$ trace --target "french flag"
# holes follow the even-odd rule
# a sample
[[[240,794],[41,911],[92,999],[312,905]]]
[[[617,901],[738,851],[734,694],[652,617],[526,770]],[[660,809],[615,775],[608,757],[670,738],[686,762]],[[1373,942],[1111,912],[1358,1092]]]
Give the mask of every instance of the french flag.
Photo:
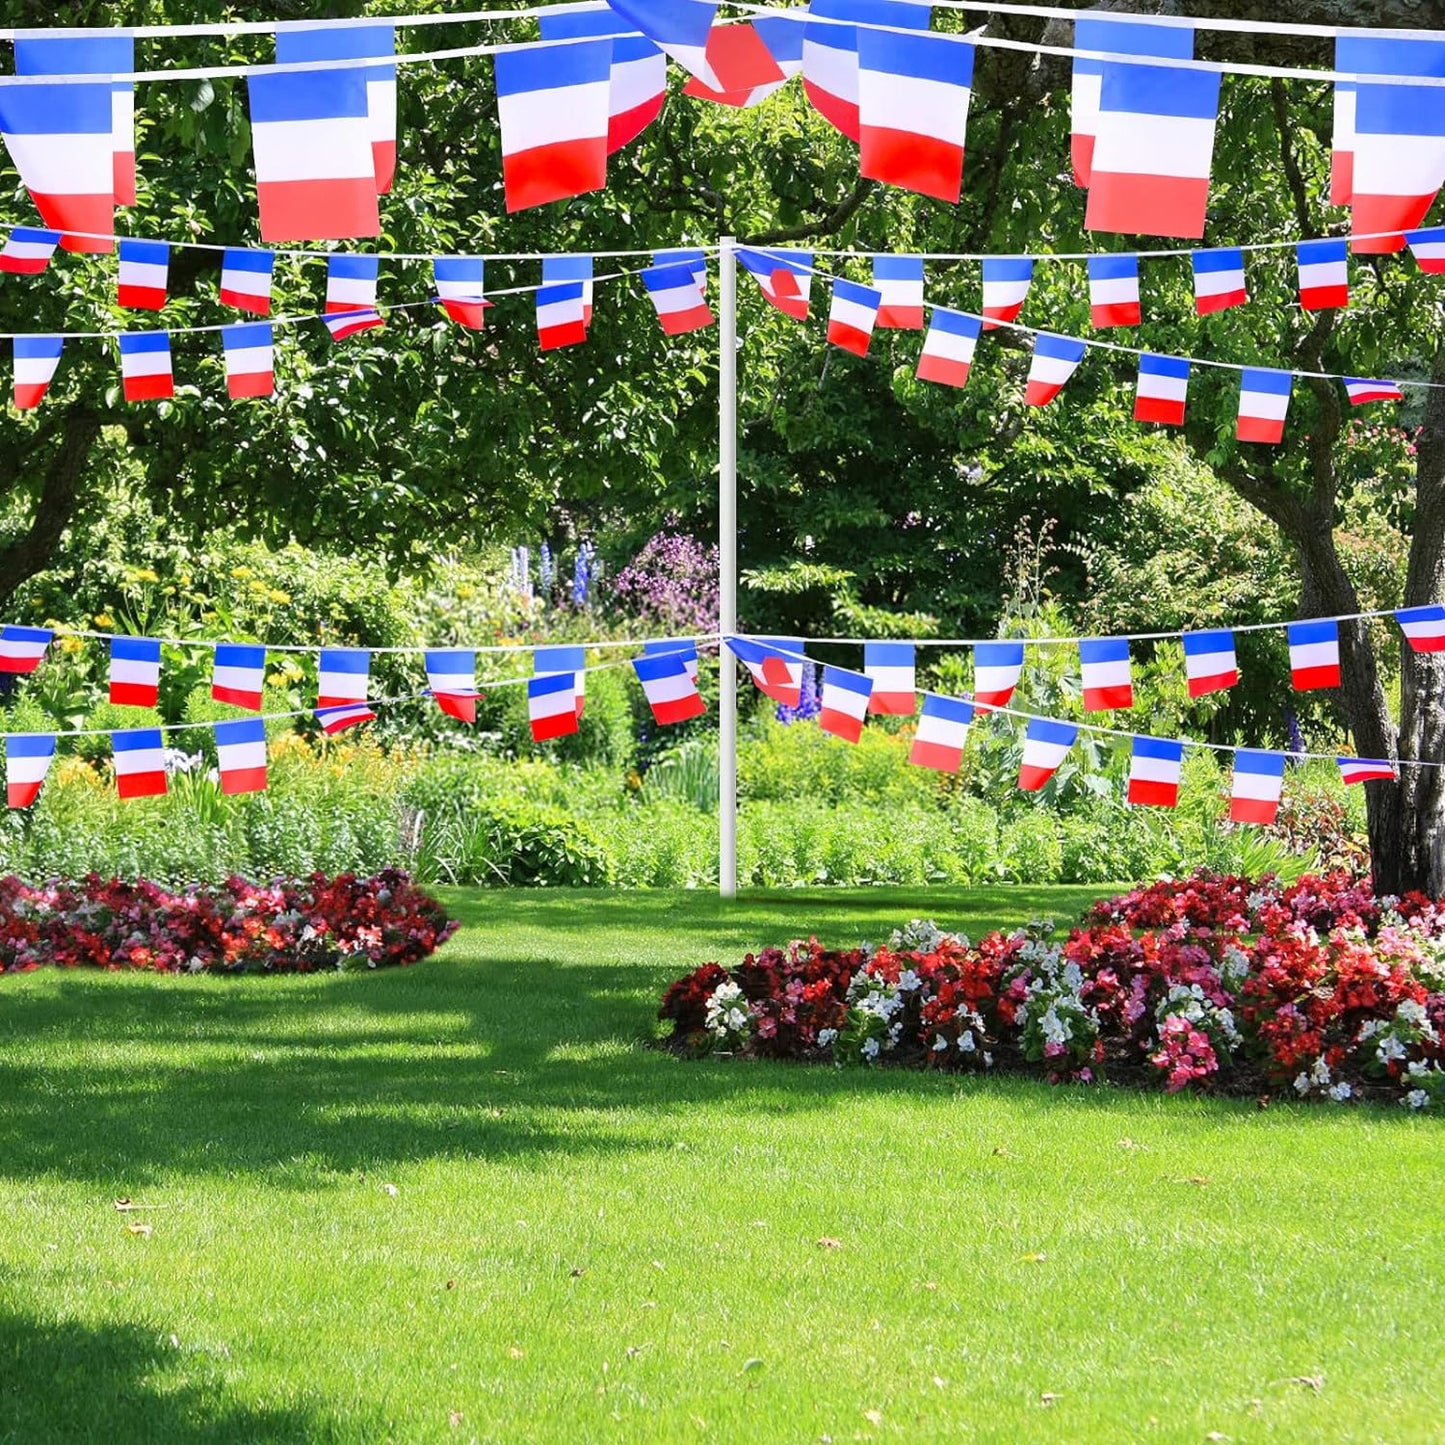
[[[860,142],[859,23],[895,29],[928,31],[931,21],[931,8],[898,0],[814,0],[808,9],[811,19],[805,30],[802,55],[802,71],[805,93],[810,103],[832,126],[854,142]],[[815,21],[853,22],[819,24]]]
[[[134,71],[134,37],[129,31],[118,29],[22,31],[14,35],[16,75],[31,76],[121,75]],[[111,172],[112,188],[115,205],[128,206],[135,204],[134,89],[132,82],[109,80]]]
[[[544,256],[542,263],[542,281],[544,285],[573,282],[581,284],[583,289],[583,322],[586,327],[590,327],[593,315],[594,281],[594,262],[590,253]]]
[[[538,16],[542,41],[613,37],[609,72],[607,152],[612,155],[638,137],[660,114],[667,95],[666,56],[650,39],[635,33],[636,26],[607,9],[571,12],[548,8]]]
[[[605,187],[608,150],[612,40],[535,44],[501,51],[494,56],[506,203],[509,212],[537,206]]]
[[[1236,434],[1237,440],[1264,443],[1277,443],[1281,441],[1290,398],[1292,373],[1251,368],[1243,368],[1241,372],[1241,386]]]
[[[643,643],[643,657],[673,655],[681,657],[690,676],[695,684],[699,675],[699,656],[696,644],[690,641],[661,640]]]
[[[1127,638],[1080,639],[1078,646],[1083,685],[1083,706],[1086,711],[1099,711],[1131,708],[1133,703],[1129,646]]]
[[[576,733],[578,729],[578,715],[574,702],[573,679],[570,674],[536,675],[527,684],[529,721],[533,740],[539,742]]]
[[[13,394],[17,409],[30,409],[38,406],[45,394],[57,368],[62,352],[64,337],[34,335],[14,337],[14,377]]]
[[[1132,738],[1130,767],[1127,786],[1127,801],[1132,805],[1177,807],[1184,744],[1178,741],[1136,735]]]
[[[1428,274],[1445,274],[1445,228],[1430,228],[1409,232],[1405,238],[1421,271]]]
[[[924,262],[920,256],[877,256],[872,259],[872,285],[882,296],[876,324],[880,329],[924,329]]]
[[[1441,116],[1440,89],[1408,84],[1356,83],[1354,88],[1353,159],[1348,189],[1355,235],[1382,233],[1377,239],[1353,241],[1355,251],[1363,253],[1393,252],[1404,244],[1403,233],[1423,220],[1445,178],[1445,120]],[[1445,78],[1445,40],[1432,36],[1347,35],[1337,38],[1337,69],[1361,74]]]
[[[533,650],[533,670],[536,677],[561,676],[568,678],[571,687],[575,711],[578,718],[582,717],[585,705],[586,663],[584,646],[560,646],[538,647]]]
[[[686,658],[680,653],[672,652],[641,656],[633,660],[633,665],[658,725],[670,725],[703,715],[706,711],[706,705],[697,688],[694,672],[690,671]]]
[[[395,172],[397,149],[395,34],[392,24],[367,20],[362,23],[311,25],[304,22],[278,24],[276,32],[276,58],[278,63],[347,60],[368,62],[358,68],[365,81],[367,131],[370,143],[375,189],[380,196],[390,192]]]
[[[433,261],[433,275],[438,299],[450,319],[468,329],[483,330],[485,312],[490,303],[484,297],[484,259],[480,257],[436,257]]]
[[[1311,620],[1288,624],[1287,633],[1293,688],[1298,691],[1339,687],[1341,680],[1339,651],[1338,624],[1333,620]]]
[[[221,304],[261,316],[269,316],[274,262],[274,252],[229,247],[223,254],[219,297]]]
[[[216,646],[214,658],[211,695],[213,700],[257,712],[261,711],[264,685],[265,646],[223,643]]]
[[[243,719],[217,722],[214,729],[222,793],[232,795],[263,791],[267,788],[267,750],[265,724],[261,719]]]
[[[800,701],[803,669],[802,642],[796,639],[768,639],[758,642],[740,638],[728,638],[726,643],[737,659],[745,665],[760,691],[784,706],[797,707]]]
[[[1082,16],[1074,21],[1074,46],[1075,50],[1186,59],[1193,56],[1193,28],[1187,25],[1175,26],[1144,22],[1131,17],[1100,15]],[[1084,189],[1091,185],[1093,158],[1099,126],[1105,60],[1074,56],[1072,66],[1071,115],[1071,158],[1075,183]]]
[[[1231,822],[1269,825],[1275,821],[1280,801],[1286,759],[1285,754],[1237,748],[1234,756],[1230,816]]]
[[[267,243],[379,236],[381,232],[366,75],[360,66],[324,70],[253,74],[249,79],[250,116],[262,240]]]
[[[221,331],[228,391],[231,400],[270,396],[274,390],[274,359],[273,328],[268,321],[225,326]]]
[[[1178,426],[1183,425],[1190,363],[1187,359],[1141,353],[1139,361],[1134,417],[1136,421]]]
[[[726,89],[712,89],[695,76],[688,79],[682,94],[737,108],[753,107],[774,93],[801,71],[807,11],[805,7],[785,14],[762,16],[749,23],[712,27],[706,57]],[[772,67],[765,67],[758,45],[765,51]]]
[[[714,317],[700,291],[696,274],[688,265],[655,265],[642,272],[642,279],[663,331],[667,336],[684,334],[713,325]]]
[[[1182,640],[1185,656],[1188,696],[1195,698],[1233,687],[1238,681],[1237,661],[1232,630],[1206,630],[1182,633]]]
[[[1220,86],[1220,73],[1127,63],[1103,62],[1097,136],[1093,150],[1085,226],[1093,231],[1175,237],[1200,238],[1204,232]]]
[[[1060,392],[1084,356],[1086,347],[1083,341],[1039,331],[1035,338],[1034,349],[1026,382],[1024,401],[1026,405],[1040,407],[1048,405]]]
[[[466,649],[428,650],[423,654],[428,686],[442,712],[469,724],[475,723],[478,692],[475,680],[475,651]]]
[[[1417,652],[1434,652],[1445,651],[1445,606],[1433,604],[1396,610],[1395,617],[1400,626],[1411,649]]]
[[[1019,315],[1031,285],[1034,262],[1030,257],[985,257],[982,264],[982,298],[983,330],[995,329],[998,324],[1013,322]]]
[[[0,273],[23,274],[39,274],[45,271],[61,239],[61,232],[30,227],[18,226],[12,228],[0,253]]]
[[[740,247],[736,253],[738,260],[757,280],[764,297],[775,308],[794,319],[805,320],[808,314],[812,273],[813,253],[809,251],[784,250],[756,251]]]
[[[162,310],[166,302],[168,284],[169,244],[164,242],[124,239],[118,242],[118,271],[117,302],[121,307],[146,310]]]
[[[34,734],[10,734],[5,737],[7,802],[9,808],[27,808],[34,803],[40,792],[56,752],[56,735]]]
[[[1092,327],[1102,329],[1119,326],[1138,326],[1141,322],[1137,257],[1133,255],[1101,255],[1089,257],[1087,263]]]
[[[123,799],[166,794],[167,788],[162,733],[160,729],[134,729],[111,732],[113,759],[118,794]]]
[[[1039,791],[1056,772],[1078,736],[1078,727],[1071,724],[1040,718],[1031,718],[1027,724],[1018,784],[1022,791]]]
[[[1300,304],[1305,311],[1348,307],[1347,242],[1342,238],[1300,242],[1296,247],[1299,279]]]
[[[962,388],[967,382],[981,325],[977,317],[935,306],[931,312],[930,325],[925,337],[916,372],[918,379]]]
[[[1201,316],[1246,303],[1248,299],[1242,249],[1195,250],[1192,255],[1196,313]]]
[[[166,331],[121,333],[118,338],[121,364],[124,399],[128,402],[164,399],[174,396],[174,386],[169,338]]]
[[[369,681],[370,651],[366,649],[322,649],[319,656],[318,675],[318,697],[315,715],[325,733],[333,734],[347,727],[374,720],[375,714],[366,703]]]
[[[1390,381],[1345,377],[1344,384],[1350,404],[1356,406],[1374,402],[1403,400],[1403,392],[1397,383]]]
[[[110,252],[115,208],[112,96],[109,83],[32,83],[13,79],[0,81],[0,130],[12,161],[47,227],[62,231],[61,247],[72,252]]]
[[[536,292],[536,319],[540,348],[545,351],[582,343],[587,340],[585,286],[581,281],[542,285]]]
[[[882,298],[879,291],[837,277],[833,282],[827,336],[830,343],[858,356],[866,355]]]
[[[113,637],[110,644],[109,701],[113,704],[153,708],[157,705],[161,654],[161,644],[157,640],[129,637]]]
[[[1022,642],[1008,641],[978,642],[973,649],[974,671],[973,702],[980,711],[1007,707],[1019,682],[1024,662],[1024,646]]]
[[[832,666],[824,666],[818,720],[821,729],[852,744],[859,741],[874,684],[868,676]]]
[[[974,714],[974,706],[966,701],[927,692],[923,698],[918,724],[909,757],[910,763],[944,772],[954,773],[958,771]]]
[[[860,176],[955,204],[959,203],[975,46],[959,37],[927,33],[914,35],[863,29],[857,30]]]
[[[27,674],[35,672],[44,656],[53,634],[49,629],[10,625],[0,626],[0,673]]]
[[[1361,784],[1368,781],[1395,781],[1399,778],[1396,768],[1389,760],[1346,757],[1338,757],[1337,762],[1342,780],[1347,785]]]
[[[915,709],[915,651],[913,643],[869,642],[864,644],[864,674],[874,682],[868,711],[882,715],[912,715]]]
[[[328,258],[327,288],[325,302],[326,323],[334,340],[338,341],[364,330],[382,326],[384,322],[375,308],[379,267],[379,258],[374,255],[338,254]]]

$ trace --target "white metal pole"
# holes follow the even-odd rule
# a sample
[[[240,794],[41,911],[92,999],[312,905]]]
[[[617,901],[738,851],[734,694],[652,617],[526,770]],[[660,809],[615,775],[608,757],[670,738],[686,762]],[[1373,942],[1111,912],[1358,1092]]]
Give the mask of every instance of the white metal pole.
[[[730,235],[719,239],[719,631],[726,637],[736,631],[737,569],[736,445],[737,441],[736,370],[737,354],[735,242]],[[719,648],[719,889],[721,898],[730,899],[737,894],[737,678],[735,661],[724,645]]]

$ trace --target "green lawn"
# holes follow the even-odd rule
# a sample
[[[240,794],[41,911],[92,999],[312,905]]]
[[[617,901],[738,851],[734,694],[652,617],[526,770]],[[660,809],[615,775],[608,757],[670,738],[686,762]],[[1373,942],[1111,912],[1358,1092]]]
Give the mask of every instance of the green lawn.
[[[224,980],[39,973],[0,981],[0,1440],[22,1442],[548,1440],[1440,1441],[1445,1322],[1445,1138],[1437,1122],[1393,1110],[1255,1105],[991,1080],[678,1059],[644,1047],[664,983],[700,962],[807,931],[846,945],[923,914],[966,930],[1079,911],[1089,889],[1001,889],[982,892],[795,893],[723,905],[707,894],[455,893],[464,928],[440,956],[412,969],[367,976]]]

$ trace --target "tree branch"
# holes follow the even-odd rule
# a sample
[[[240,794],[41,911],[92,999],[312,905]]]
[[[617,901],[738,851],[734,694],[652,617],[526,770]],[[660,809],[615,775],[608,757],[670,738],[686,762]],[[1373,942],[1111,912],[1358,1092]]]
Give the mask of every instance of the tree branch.
[[[802,223],[792,227],[774,229],[745,239],[747,245],[770,245],[832,234],[839,230],[851,220],[874,189],[876,182],[860,178],[851,193],[820,220]]]

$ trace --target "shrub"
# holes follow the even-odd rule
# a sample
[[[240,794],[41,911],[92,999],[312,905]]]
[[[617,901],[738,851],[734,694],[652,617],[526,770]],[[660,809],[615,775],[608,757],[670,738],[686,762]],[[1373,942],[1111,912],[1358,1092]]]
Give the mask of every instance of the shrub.
[[[415,862],[421,880],[481,886],[585,887],[611,884],[615,870],[611,856],[592,827],[559,808],[520,799],[483,798],[438,808],[423,820]]]
[[[1049,884],[1058,882],[1063,874],[1063,851],[1058,832],[1058,821],[1045,810],[1032,810],[1017,813],[1003,826],[1000,843],[1000,866],[1002,875],[1010,881],[1031,884]]]

